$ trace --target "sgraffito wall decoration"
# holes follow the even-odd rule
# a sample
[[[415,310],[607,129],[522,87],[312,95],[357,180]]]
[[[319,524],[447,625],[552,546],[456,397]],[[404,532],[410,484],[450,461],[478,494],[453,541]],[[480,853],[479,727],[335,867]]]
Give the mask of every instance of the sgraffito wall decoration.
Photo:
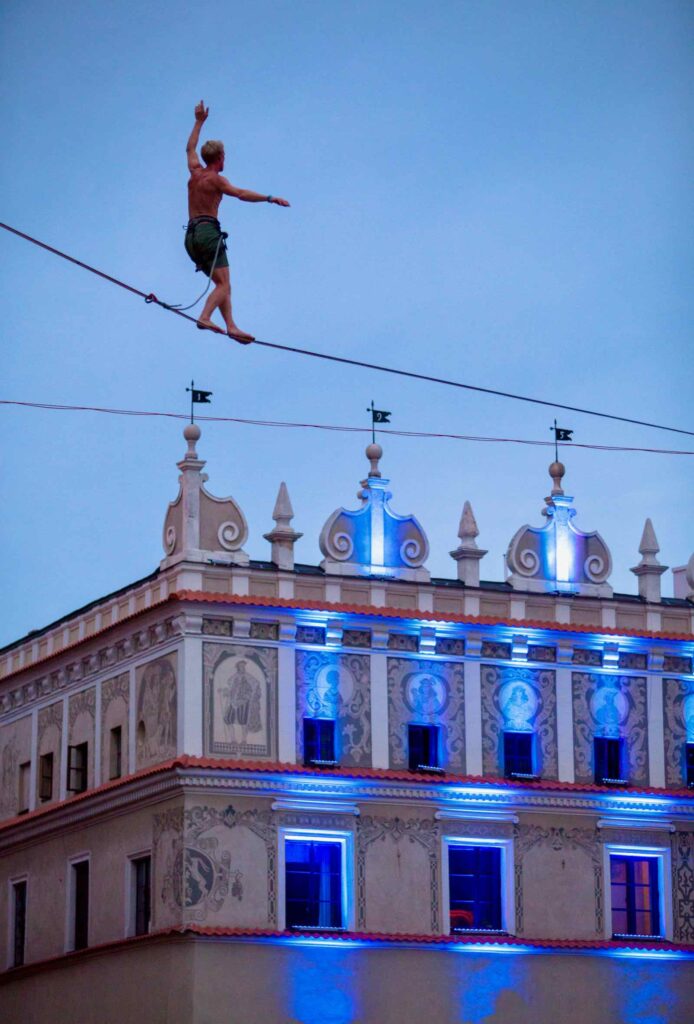
[[[20,780],[20,765],[28,765],[31,758],[31,718],[27,716],[0,729],[0,818],[8,818],[29,807],[29,770],[25,767]],[[25,792],[19,792],[24,787]]]
[[[138,769],[175,757],[177,750],[177,655],[173,653],[136,667],[136,765]]]
[[[672,849],[674,929],[674,940],[686,943],[694,943],[694,832],[681,831],[674,834],[671,839]]]
[[[87,742],[87,786],[91,788],[94,784],[95,723],[96,707],[96,691],[93,686],[70,697],[68,708],[68,744],[72,746]]]
[[[461,663],[420,660],[390,657],[387,661],[390,765],[395,768],[404,767],[408,764],[408,724],[437,725],[440,729],[440,767],[461,773],[465,771],[464,669]]]
[[[303,759],[303,717],[330,719],[336,721],[336,759],[345,766],[369,766],[371,760],[370,657],[364,654],[344,654],[296,650],[296,739],[299,758]]]
[[[276,832],[272,812],[253,808],[239,812],[231,805],[220,807],[196,805],[186,809],[176,808],[154,818],[155,882],[160,901],[157,927],[208,921],[241,927],[274,925],[277,919]]]
[[[623,771],[629,782],[647,784],[648,780],[647,712],[646,681],[644,677],[630,677],[611,674],[607,675],[585,672],[572,672],[574,731],[574,749],[575,779],[579,782],[593,782],[594,776],[593,740],[597,736],[622,739],[624,748]]]
[[[684,786],[686,781],[685,769],[686,743],[694,743],[694,682],[671,678],[664,678],[663,684],[664,735],[666,786],[674,788]]]
[[[602,852],[595,830],[583,828],[545,827],[535,824],[520,824],[515,826],[514,854],[515,860],[516,934],[527,937],[566,938],[594,938],[603,934],[604,920]],[[586,911],[592,902],[594,906],[594,918]]]
[[[259,760],[275,760],[277,755],[277,649],[272,647],[204,643],[203,648],[204,723],[204,752],[240,759]]]
[[[387,817],[363,815],[357,819],[357,848],[356,909],[357,929],[373,930],[369,915],[375,920],[390,921],[389,930],[402,933],[425,933],[424,922],[428,920],[430,934],[440,932],[440,897],[439,866],[440,826],[435,819]],[[422,884],[428,873],[429,885]],[[368,887],[367,878],[372,880]]]
[[[128,733],[129,685],[129,677],[128,672],[102,682],[101,691],[101,775],[102,781],[110,779],[114,766],[111,762],[111,729],[120,728],[121,746],[121,774],[127,774],[129,759]]]
[[[555,672],[550,669],[531,669],[512,666],[481,665],[483,775],[503,776],[503,731],[532,732],[535,736],[536,772],[544,778],[558,779]]]

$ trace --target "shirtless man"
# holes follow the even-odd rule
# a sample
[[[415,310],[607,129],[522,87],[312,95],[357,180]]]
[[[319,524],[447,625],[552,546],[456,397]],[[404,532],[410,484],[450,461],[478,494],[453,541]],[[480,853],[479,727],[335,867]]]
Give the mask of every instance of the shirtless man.
[[[246,202],[267,202],[286,207],[291,205],[284,199],[234,187],[221,173],[224,168],[225,153],[223,143],[215,140],[208,141],[202,146],[201,154],[206,166],[201,164],[196,151],[202,126],[208,116],[209,111],[201,100],[195,109],[195,123],[186,146],[187,161],[190,174],[188,185],[189,220],[185,240],[186,251],[197,267],[212,277],[215,286],[208,298],[197,322],[198,328],[222,332],[211,320],[213,311],[219,308],[226,325],[228,335],[241,343],[248,344],[254,340],[253,336],[240,330],[232,318],[229,265],[217,213],[224,194]]]

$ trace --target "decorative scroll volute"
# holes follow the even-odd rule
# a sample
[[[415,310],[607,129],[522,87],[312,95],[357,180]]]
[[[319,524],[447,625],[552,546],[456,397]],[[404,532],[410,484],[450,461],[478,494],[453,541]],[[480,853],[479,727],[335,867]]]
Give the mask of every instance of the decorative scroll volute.
[[[371,466],[371,472],[358,495],[364,504],[357,510],[337,509],[326,521],[319,539],[321,551],[325,557],[322,566],[327,573],[382,576],[424,581],[431,577],[424,567],[429,551],[428,539],[415,516],[401,516],[393,512],[388,505],[392,494],[387,490],[388,481],[380,476],[377,467],[382,451],[375,443],[366,450]]]

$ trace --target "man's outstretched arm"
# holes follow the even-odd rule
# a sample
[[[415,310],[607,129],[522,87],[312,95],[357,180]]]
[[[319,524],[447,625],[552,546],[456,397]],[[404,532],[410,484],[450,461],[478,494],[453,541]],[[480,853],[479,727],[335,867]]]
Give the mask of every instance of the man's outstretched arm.
[[[187,143],[186,148],[188,166],[189,172],[202,166],[197,154],[197,148],[200,132],[203,124],[207,118],[209,112],[209,108],[205,108],[202,100],[196,105],[195,112],[195,123]]]
[[[265,194],[261,194],[250,190],[238,188],[230,183],[227,179],[220,175],[219,178],[221,189],[224,194],[246,202],[268,202],[285,207],[290,207],[289,202],[285,199]]]

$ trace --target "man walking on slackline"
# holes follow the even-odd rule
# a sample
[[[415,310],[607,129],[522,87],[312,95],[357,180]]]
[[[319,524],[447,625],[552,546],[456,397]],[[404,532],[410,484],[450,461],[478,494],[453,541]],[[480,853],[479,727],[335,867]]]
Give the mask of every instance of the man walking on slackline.
[[[201,154],[206,166],[202,166],[196,151],[202,126],[208,116],[209,111],[201,100],[195,109],[195,123],[186,147],[187,160],[190,173],[188,188],[189,219],[185,239],[186,251],[197,267],[211,277],[215,287],[207,299],[197,323],[198,328],[222,332],[210,319],[214,310],[219,308],[226,325],[228,335],[245,344],[252,342],[255,338],[237,328],[232,316],[230,276],[226,248],[217,214],[223,195],[228,195],[246,202],[267,202],[286,207],[290,205],[287,200],[235,187],[222,174],[225,157],[224,146],[221,141],[212,140],[205,142],[201,149]]]

